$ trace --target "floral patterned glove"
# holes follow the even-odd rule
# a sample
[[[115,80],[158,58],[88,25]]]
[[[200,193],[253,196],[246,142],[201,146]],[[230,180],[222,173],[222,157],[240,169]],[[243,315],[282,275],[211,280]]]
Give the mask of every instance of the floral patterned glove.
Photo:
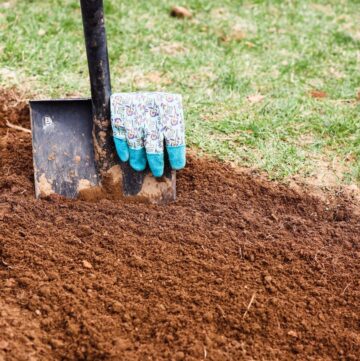
[[[137,93],[119,93],[111,95],[111,118],[114,140],[117,152],[121,161],[125,162],[129,160],[132,168],[137,171],[143,171],[146,167],[147,161],[153,175],[156,177],[162,176],[164,171],[164,140],[168,151],[170,165],[172,169],[177,170],[184,168],[186,162],[185,149],[185,130],[182,106],[182,100],[181,95],[158,92],[139,92]]]

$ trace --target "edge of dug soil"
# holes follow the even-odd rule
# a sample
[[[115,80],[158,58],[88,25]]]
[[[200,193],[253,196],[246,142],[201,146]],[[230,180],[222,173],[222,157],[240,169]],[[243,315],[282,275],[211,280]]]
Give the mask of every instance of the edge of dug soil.
[[[300,174],[281,180],[271,180],[266,172],[258,168],[250,168],[240,166],[234,162],[226,162],[235,172],[250,175],[259,179],[272,182],[274,184],[282,184],[299,193],[305,193],[311,196],[318,198],[330,206],[336,205],[339,201],[344,202],[353,210],[355,215],[360,215],[360,188],[357,184],[345,185],[344,184],[330,185],[326,183],[319,185],[319,182],[314,182],[312,178],[305,177]],[[33,93],[28,89],[22,90],[14,86],[8,87],[0,86],[0,97],[8,100],[7,104],[4,103],[0,105],[3,114],[7,114],[4,118],[0,119],[0,127],[7,128],[21,132],[30,132],[30,124],[18,124],[18,120],[11,118],[12,111],[7,112],[7,109],[16,108],[20,105],[28,109],[28,101],[33,98],[40,99],[46,98]],[[187,154],[194,158],[204,158],[215,161],[220,161],[217,157],[205,153],[201,150],[192,146],[187,148]],[[73,98],[75,94],[66,94],[66,98]],[[0,146],[3,140],[4,139],[0,139]]]

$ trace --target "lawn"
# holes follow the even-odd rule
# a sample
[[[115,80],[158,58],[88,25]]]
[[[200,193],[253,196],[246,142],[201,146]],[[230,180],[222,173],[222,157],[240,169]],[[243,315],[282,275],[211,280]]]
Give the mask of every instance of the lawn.
[[[328,168],[336,174],[338,183],[360,183],[360,1],[289,1],[185,0],[177,4],[188,7],[193,14],[192,19],[177,19],[169,16],[169,9],[175,2],[162,0],[105,0],[108,41],[114,91],[165,90],[183,94],[186,114],[188,144],[194,149],[240,165],[266,171],[271,178],[286,180],[295,175],[303,178],[316,176],[319,169]],[[3,86],[16,85],[31,94],[42,97],[89,96],[89,86],[79,4],[78,0],[12,0],[0,3],[0,81]]]

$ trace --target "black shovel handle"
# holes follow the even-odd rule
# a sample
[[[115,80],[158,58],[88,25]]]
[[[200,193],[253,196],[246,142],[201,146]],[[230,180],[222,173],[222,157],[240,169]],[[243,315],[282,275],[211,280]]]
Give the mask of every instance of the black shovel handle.
[[[97,167],[100,175],[109,169],[114,160],[114,147],[111,135],[110,106],[111,84],[105,25],[103,4],[103,0],[80,0],[88,64],[91,88],[91,93],[93,108],[93,120],[94,124],[93,137]]]
[[[112,137],[110,111],[111,84],[104,16],[103,0],[80,0],[81,6],[85,39],[89,71],[91,87],[91,92],[93,108],[93,138],[95,154],[95,158],[97,169],[100,179],[104,180],[106,174],[110,167],[116,163],[116,154]],[[171,201],[175,199],[176,192],[175,181],[176,180],[175,173],[171,171],[168,160],[165,161],[164,181],[165,187],[162,187],[153,180],[144,183],[145,179],[149,173],[148,169],[142,172],[137,172],[132,169],[127,161],[126,163],[121,162],[121,166],[123,179],[123,191],[125,195],[132,196],[141,194],[145,197],[153,197],[156,203]],[[153,194],[153,189],[159,189],[155,196]]]

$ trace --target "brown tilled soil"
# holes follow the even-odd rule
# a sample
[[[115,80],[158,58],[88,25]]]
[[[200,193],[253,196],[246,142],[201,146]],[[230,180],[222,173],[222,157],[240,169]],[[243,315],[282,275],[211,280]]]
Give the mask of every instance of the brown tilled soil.
[[[0,96],[0,132],[1,162],[0,187],[0,360],[300,360],[360,360],[360,220],[349,200],[339,199],[331,203],[325,203],[311,196],[233,169],[213,161],[190,158],[187,167],[178,177],[178,202],[167,206],[116,203],[106,200],[96,203],[58,199],[34,200],[30,134],[6,127],[6,121],[29,128],[28,110],[25,103],[18,100],[14,92],[2,92]]]

